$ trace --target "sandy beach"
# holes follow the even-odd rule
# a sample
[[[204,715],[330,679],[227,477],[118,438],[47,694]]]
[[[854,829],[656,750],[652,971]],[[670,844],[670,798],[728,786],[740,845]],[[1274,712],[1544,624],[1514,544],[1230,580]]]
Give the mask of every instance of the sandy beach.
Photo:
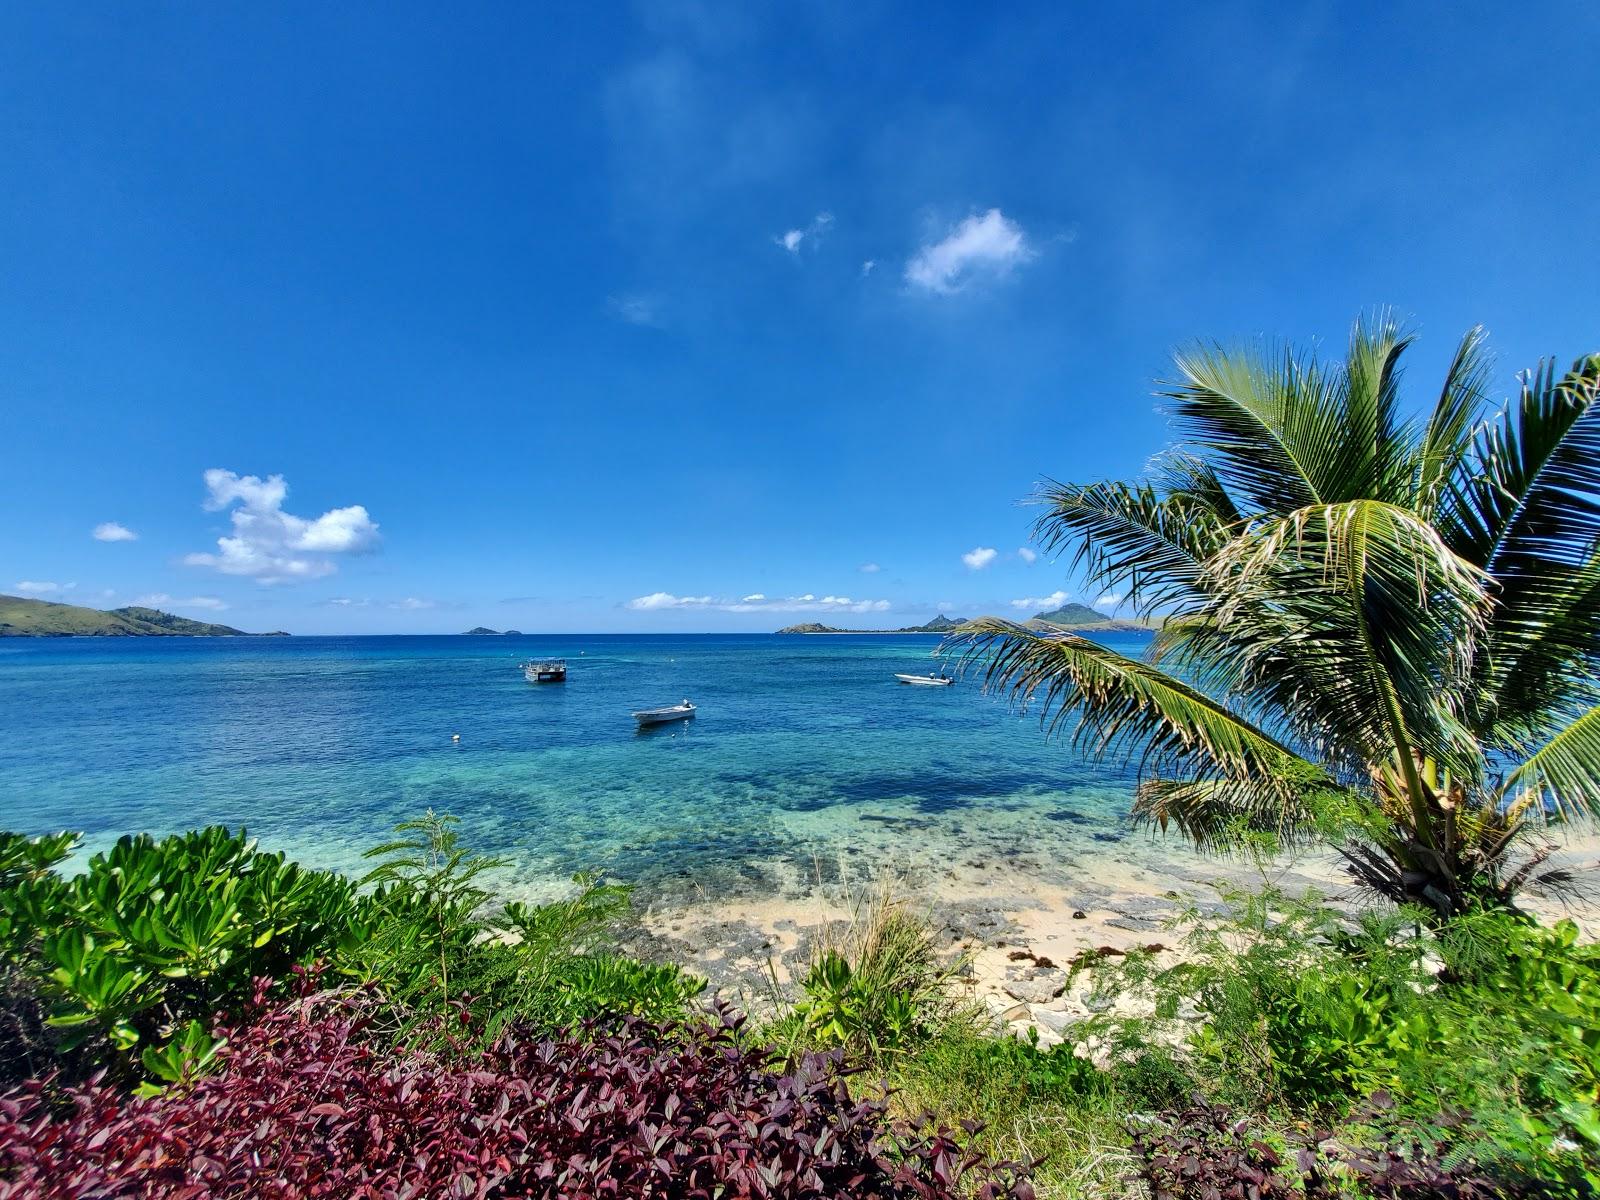
[[[797,878],[783,896],[728,898],[692,892],[680,901],[657,901],[643,913],[641,950],[704,974],[718,996],[759,1013],[771,1008],[776,993],[790,994],[830,922],[846,922],[886,884],[910,908],[927,914],[947,955],[968,962],[964,984],[1000,1025],[1020,1034],[1033,1027],[1045,1043],[1059,1040],[1062,1027],[1104,1007],[1089,995],[1087,979],[1069,977],[1076,956],[1159,946],[1163,962],[1179,961],[1182,932],[1171,924],[1188,907],[1216,913],[1225,907],[1224,892],[1271,883],[1297,895],[1314,891],[1336,908],[1352,911],[1374,902],[1354,892],[1335,855],[1326,851],[1283,856],[1259,869],[1249,861],[1200,854],[1177,839],[1131,835],[1118,843],[1052,860],[1049,833],[1031,840],[1018,828],[1016,846],[997,853],[995,829],[973,839],[971,854],[933,864],[916,849],[940,841],[937,830],[899,830],[904,843],[896,852],[880,823],[863,814],[856,839],[816,851],[810,882]],[[1600,935],[1600,905],[1569,907],[1558,900],[1524,894],[1522,905],[1548,922],[1570,916],[1590,939]],[[1564,842],[1552,862],[1600,867],[1600,835],[1592,834]],[[845,862],[874,858],[880,865],[826,871],[830,853]]]

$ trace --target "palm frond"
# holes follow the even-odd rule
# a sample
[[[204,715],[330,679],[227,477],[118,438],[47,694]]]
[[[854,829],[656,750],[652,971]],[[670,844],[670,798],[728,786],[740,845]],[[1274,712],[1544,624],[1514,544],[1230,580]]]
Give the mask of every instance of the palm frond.
[[[1530,756],[1507,777],[1501,792],[1505,802],[1534,817],[1553,814],[1567,821],[1588,821],[1600,817],[1600,706],[1595,706],[1575,719]]]
[[[1600,552],[1589,563],[1576,571],[1551,562],[1538,576],[1524,576],[1493,610],[1471,697],[1471,721],[1480,736],[1499,749],[1515,753],[1531,749],[1529,741],[1544,738],[1551,715],[1559,719],[1600,699]]]
[[[1475,724],[1493,742],[1516,736],[1517,729],[1537,728],[1543,715],[1583,700],[1600,662],[1600,619],[1596,619],[1600,560],[1600,355],[1591,355],[1559,378],[1549,364],[1525,379],[1518,400],[1482,433],[1474,452],[1471,474],[1455,484],[1455,498],[1441,523],[1446,535],[1465,557],[1483,564],[1495,579],[1495,607],[1477,664],[1473,702]]]
[[[1325,738],[1330,758],[1337,743],[1375,763],[1416,751],[1445,763],[1458,774],[1475,775],[1481,763],[1477,748],[1444,700],[1458,693],[1468,670],[1473,636],[1486,619],[1488,582],[1483,572],[1452,553],[1429,524],[1401,507],[1371,500],[1306,508],[1234,541],[1209,564],[1217,592],[1224,597],[1214,613],[1219,626],[1247,625],[1249,632],[1236,635],[1246,675],[1289,711],[1297,737],[1314,744]]]
[[[1229,536],[1223,517],[1192,496],[1164,496],[1151,486],[1111,482],[1077,485],[1046,482],[1036,497],[1048,509],[1035,524],[1035,539],[1049,552],[1068,542],[1075,546],[1072,567],[1084,569],[1092,586],[1107,590],[1125,590],[1135,611],[1141,613],[1193,599],[1195,587],[1204,574],[1204,562]]]
[[[1600,538],[1600,373],[1600,353],[1579,360],[1559,378],[1550,362],[1524,379],[1518,400],[1484,430],[1473,457],[1472,474],[1459,482],[1446,533],[1455,551],[1503,581],[1536,572],[1541,562],[1552,560],[1577,565],[1585,561]]]
[[[1448,499],[1447,483],[1456,475],[1471,452],[1477,424],[1487,404],[1487,391],[1492,363],[1485,344],[1485,332],[1481,326],[1468,331],[1459,342],[1448,369],[1441,392],[1418,443],[1414,460],[1413,505],[1420,514],[1431,515]]]
[[[1304,415],[1327,407],[1327,384],[1315,363],[1301,364],[1289,350],[1230,352],[1219,345],[1201,346],[1178,352],[1173,358],[1183,378],[1160,393],[1172,402],[1170,412],[1185,444],[1203,448],[1217,476],[1234,496],[1265,512],[1286,512],[1321,501],[1310,467],[1299,459],[1303,449],[1295,435],[1311,423]]]
[[[1348,351],[1342,371],[1333,376],[1333,400],[1330,427],[1309,429],[1306,434],[1331,438],[1327,444],[1320,447],[1318,489],[1323,500],[1330,503],[1358,499],[1400,499],[1399,486],[1409,489],[1409,442],[1402,434],[1398,389],[1401,357],[1412,340],[1387,312],[1380,312],[1370,321],[1358,318],[1352,329]]]
[[[1220,702],[1149,664],[1126,657],[1103,645],[1075,635],[1039,635],[1010,622],[985,617],[951,643],[961,649],[962,669],[982,663],[985,688],[1003,694],[1016,708],[1036,708],[1048,733],[1068,733],[1075,748],[1097,758],[1116,755],[1139,761],[1147,796],[1166,796],[1166,802],[1145,806],[1151,819],[1178,819],[1186,832],[1203,837],[1239,817],[1287,831],[1303,816],[1300,800],[1307,788],[1327,786],[1325,772]],[[1200,818],[1197,805],[1202,793],[1228,808]],[[1190,786],[1180,796],[1175,779]]]

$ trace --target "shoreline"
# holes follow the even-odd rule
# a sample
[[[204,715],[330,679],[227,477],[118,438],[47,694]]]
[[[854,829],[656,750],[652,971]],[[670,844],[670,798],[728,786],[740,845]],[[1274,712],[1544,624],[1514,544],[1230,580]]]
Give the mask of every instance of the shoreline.
[[[1154,947],[1166,966],[1183,960],[1182,932],[1171,924],[1188,905],[1207,915],[1226,911],[1222,890],[1259,887],[1266,880],[1295,895],[1314,891],[1339,912],[1355,913],[1376,903],[1356,894],[1331,851],[1279,858],[1261,875],[1243,861],[1209,857],[1180,843],[1160,846],[1165,853],[1103,858],[1084,879],[1066,882],[1026,868],[952,872],[941,880],[911,877],[889,866],[874,876],[825,883],[820,877],[797,894],[718,899],[707,894],[675,900],[657,898],[641,911],[628,949],[643,956],[673,962],[708,979],[708,992],[754,1013],[771,1011],[782,997],[792,999],[820,938],[838,929],[886,885],[895,899],[931,922],[941,954],[951,961],[966,958],[963,976],[968,996],[986,1009],[998,1029],[1017,1035],[1034,1030],[1044,1045],[1061,1041],[1063,1028],[1105,1009],[1090,993],[1088,978],[1070,976],[1072,961],[1081,954],[1113,955]],[[1600,939],[1600,904],[1568,909],[1560,901],[1523,895],[1519,903],[1544,923],[1571,918],[1587,940]],[[1600,833],[1564,842],[1554,860],[1600,867]]]

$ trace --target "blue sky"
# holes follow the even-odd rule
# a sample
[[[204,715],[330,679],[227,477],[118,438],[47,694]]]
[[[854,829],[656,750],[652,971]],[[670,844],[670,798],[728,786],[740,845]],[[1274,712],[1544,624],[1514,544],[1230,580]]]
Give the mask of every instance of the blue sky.
[[[1412,394],[1422,402],[1463,329],[1488,325],[1506,392],[1519,368],[1600,348],[1600,104],[1586,56],[1600,32],[1594,4],[893,5],[861,1],[773,6],[709,1],[631,5],[8,5],[0,25],[0,588],[105,607],[141,601],[246,627],[318,632],[454,632],[479,623],[531,631],[762,630],[804,619],[868,626],[1016,608],[1011,602],[1081,592],[1059,563],[1024,561],[1033,481],[1134,475],[1167,436],[1151,393],[1177,343],[1267,333],[1338,349],[1357,311],[1389,304],[1422,334],[1410,363]]]

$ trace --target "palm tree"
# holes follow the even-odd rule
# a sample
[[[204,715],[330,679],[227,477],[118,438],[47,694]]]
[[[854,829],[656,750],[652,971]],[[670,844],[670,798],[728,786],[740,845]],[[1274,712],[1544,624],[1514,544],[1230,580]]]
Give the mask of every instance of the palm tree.
[[[1506,903],[1551,850],[1541,828],[1600,815],[1600,354],[1581,359],[1564,375],[1546,366],[1524,377],[1517,400],[1492,413],[1484,399],[1489,370],[1480,329],[1462,338],[1427,419],[1407,419],[1400,410],[1400,361],[1412,338],[1385,316],[1355,324],[1345,362],[1329,364],[1288,348],[1233,352],[1207,345],[1177,354],[1178,381],[1163,388],[1181,438],[1137,482],[1042,483],[1036,535],[1047,550],[1068,550],[1094,589],[1123,593],[1139,616],[1165,615],[1146,658],[1135,660],[1087,639],[985,618],[966,633],[964,663],[984,666],[987,682],[1093,753],[1139,758],[1135,815],[1214,847],[1262,827],[1290,839],[1339,823],[1334,839],[1358,881],[1398,901],[1423,904],[1445,919],[1476,903]]]

